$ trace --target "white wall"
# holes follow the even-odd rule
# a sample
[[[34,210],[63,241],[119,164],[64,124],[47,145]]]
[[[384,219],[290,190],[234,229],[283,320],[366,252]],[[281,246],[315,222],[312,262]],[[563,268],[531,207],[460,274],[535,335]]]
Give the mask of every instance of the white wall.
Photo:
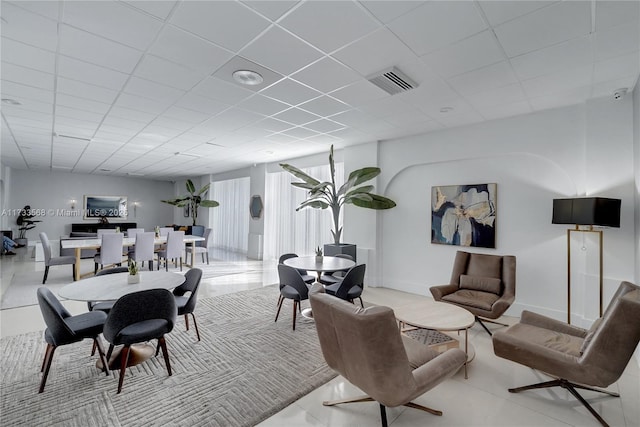
[[[381,225],[377,243],[377,262],[381,267],[381,285],[428,296],[430,286],[449,282],[454,254],[460,247],[430,244],[430,189],[436,185],[486,183],[497,183],[497,249],[466,248],[475,252],[517,255],[517,300],[508,313],[518,315],[525,308],[566,320],[566,227],[551,224],[552,199],[562,197],[592,195],[621,198],[623,202],[621,228],[604,230],[604,246],[605,306],[621,280],[632,280],[635,274],[633,165],[632,104],[630,99],[615,103],[609,99],[602,99],[584,105],[554,110],[380,143],[379,164],[382,170],[378,192],[397,201],[397,208],[378,213]],[[587,325],[597,317],[597,244],[592,236],[573,233],[572,254],[572,318],[574,323]],[[355,242],[370,236],[353,236]]]
[[[636,256],[635,283],[640,285],[640,256],[640,87],[639,89],[640,79],[636,83],[634,92],[633,93],[633,120],[634,142],[635,183],[635,252]],[[640,361],[640,355],[638,357]]]
[[[26,233],[29,240],[37,240],[39,232],[44,231],[52,239],[56,239],[61,235],[69,234],[72,223],[96,223],[98,220],[84,220],[81,216],[84,195],[108,195],[127,196],[129,209],[127,222],[137,222],[139,227],[151,230],[158,224],[171,223],[172,206],[160,202],[161,199],[171,198],[173,185],[169,182],[157,181],[144,179],[58,172],[52,172],[12,169],[9,191],[9,207],[19,209],[29,204],[33,209],[53,210],[54,214],[48,214],[41,219],[36,228]],[[76,210],[80,215],[76,217],[56,214],[58,210],[69,211],[72,198],[76,200]],[[16,216],[8,219],[10,227],[17,233]],[[134,212],[133,202],[139,203]]]

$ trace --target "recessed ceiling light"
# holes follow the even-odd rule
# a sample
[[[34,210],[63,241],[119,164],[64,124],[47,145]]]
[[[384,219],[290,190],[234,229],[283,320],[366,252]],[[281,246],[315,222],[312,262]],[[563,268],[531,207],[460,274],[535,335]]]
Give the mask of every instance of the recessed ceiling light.
[[[441,113],[448,113],[454,110],[454,108],[452,107],[448,107],[448,106],[446,107],[442,107],[440,110]]]
[[[22,104],[18,101],[13,99],[7,98],[2,98],[2,103],[10,105],[20,105]]]
[[[245,85],[253,86],[261,84],[263,81],[263,77],[258,73],[254,71],[250,70],[238,70],[232,73],[234,79],[239,83]]]

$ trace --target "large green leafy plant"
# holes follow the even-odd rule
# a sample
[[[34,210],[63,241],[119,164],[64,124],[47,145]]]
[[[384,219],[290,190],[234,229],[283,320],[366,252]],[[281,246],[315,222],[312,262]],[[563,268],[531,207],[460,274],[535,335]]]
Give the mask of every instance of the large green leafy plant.
[[[219,206],[219,202],[212,200],[205,199],[206,194],[211,184],[207,184],[197,191],[192,181],[189,178],[186,182],[186,187],[189,194],[175,199],[167,200],[163,200],[161,201],[175,206],[184,208],[184,207],[189,206],[190,212],[194,227],[196,224],[198,212],[198,207],[212,208]]]
[[[292,182],[294,186],[308,191],[308,197],[295,211],[305,208],[325,209],[330,208],[332,212],[334,228],[331,232],[336,245],[340,243],[343,227],[339,227],[341,211],[345,204],[352,204],[359,207],[377,210],[394,208],[396,204],[393,200],[373,193],[374,185],[360,185],[380,175],[381,169],[376,167],[367,167],[351,172],[346,182],[340,188],[336,188],[334,155],[332,145],[330,150],[329,161],[331,180],[322,182],[310,176],[294,166],[287,164],[279,164],[282,168],[304,182]]]

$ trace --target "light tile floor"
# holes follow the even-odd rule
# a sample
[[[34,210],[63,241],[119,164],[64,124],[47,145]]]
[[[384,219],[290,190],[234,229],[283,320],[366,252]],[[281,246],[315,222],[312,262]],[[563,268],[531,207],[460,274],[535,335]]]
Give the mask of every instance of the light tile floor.
[[[599,426],[598,422],[567,391],[560,389],[549,389],[510,394],[507,388],[548,380],[544,374],[497,357],[493,353],[491,339],[478,325],[470,330],[470,340],[476,351],[476,356],[469,366],[469,378],[465,380],[462,369],[453,377],[417,399],[416,403],[442,410],[444,416],[438,417],[410,408],[389,408],[387,412],[389,424],[395,427],[426,425],[439,426]],[[329,407],[322,406],[322,401],[349,397],[363,393],[340,376],[300,399],[262,423],[260,427],[279,426],[379,426],[380,422],[378,405],[372,402]],[[636,360],[632,360],[620,380],[608,388],[621,393],[620,399],[585,391],[583,395],[611,426],[640,426],[640,371]],[[247,266],[248,272],[207,279],[201,284],[200,298],[256,288],[277,283],[276,262],[258,262],[249,260],[243,255],[211,250],[212,263],[221,262]],[[0,311],[0,337],[44,329],[44,324],[37,305]],[[35,263],[25,249],[18,249],[18,255],[0,258],[0,289],[2,294],[8,287],[15,272],[43,271],[43,263]],[[366,288],[364,295],[365,302],[393,306],[424,297],[382,288]],[[65,306],[73,313],[85,311],[85,303],[64,301]],[[518,319],[506,317],[505,323],[514,323]],[[90,260],[86,260],[88,270]],[[304,318],[299,321],[312,321]]]

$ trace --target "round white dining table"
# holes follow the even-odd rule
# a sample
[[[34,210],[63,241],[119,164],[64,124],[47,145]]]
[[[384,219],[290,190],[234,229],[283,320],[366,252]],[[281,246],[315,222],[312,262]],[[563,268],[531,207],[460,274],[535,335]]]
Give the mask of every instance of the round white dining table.
[[[140,277],[140,282],[135,284],[128,284],[128,278],[129,274],[125,272],[91,277],[67,284],[60,289],[58,293],[59,296],[66,299],[82,301],[110,301],[115,300],[127,294],[144,290],[160,288],[170,290],[178,286],[183,283],[185,279],[184,275],[176,272],[156,271],[143,271],[139,273]]]
[[[321,262],[316,261],[316,256],[303,256],[301,257],[296,257],[290,258],[284,261],[284,264],[293,268],[316,272],[319,280],[321,274],[325,272],[332,272],[344,270],[348,270],[357,264],[352,260],[340,257],[328,256],[323,256]]]

